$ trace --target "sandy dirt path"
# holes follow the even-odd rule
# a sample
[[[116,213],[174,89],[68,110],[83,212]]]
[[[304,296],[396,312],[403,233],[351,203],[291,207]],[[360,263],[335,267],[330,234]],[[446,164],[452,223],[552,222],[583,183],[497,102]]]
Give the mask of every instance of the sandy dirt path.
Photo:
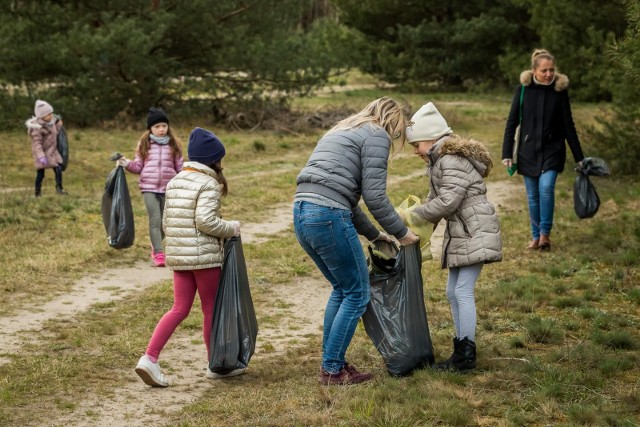
[[[217,383],[206,378],[206,354],[199,331],[189,332],[179,328],[163,352],[161,363],[173,384],[167,389],[150,388],[141,382],[131,367],[122,367],[130,376],[130,382],[106,395],[88,395],[71,413],[50,419],[50,426],[103,426],[126,425],[132,427],[162,424],[166,414],[178,412],[184,406],[199,399],[204,391]],[[54,318],[70,318],[94,304],[117,300],[161,281],[171,279],[170,269],[152,267],[150,263],[140,262],[128,269],[119,269],[85,277],[75,283],[71,292],[50,302],[44,307],[25,307],[13,316],[0,319],[0,346],[5,354],[19,353],[24,339],[35,331],[41,332],[45,321]],[[255,358],[266,357],[281,353],[310,334],[320,334],[324,308],[331,288],[320,278],[308,278],[294,284],[271,286],[261,297],[270,299],[263,312],[256,312],[259,319],[276,313],[286,320],[260,326]],[[292,224],[291,207],[288,203],[272,207],[268,223],[242,224],[242,238],[244,243],[262,243],[277,234],[289,230]],[[513,182],[489,183],[489,197],[498,207],[513,189]],[[433,235],[431,245],[434,259],[438,259],[443,229],[439,227]],[[424,175],[423,170],[409,176],[391,178],[389,186],[400,185],[402,181]],[[268,353],[263,348],[266,342],[270,346]]]

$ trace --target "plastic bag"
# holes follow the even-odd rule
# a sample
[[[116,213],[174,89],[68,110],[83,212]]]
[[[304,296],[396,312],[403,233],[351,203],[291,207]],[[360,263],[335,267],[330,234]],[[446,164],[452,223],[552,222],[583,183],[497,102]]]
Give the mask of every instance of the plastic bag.
[[[578,175],[575,179],[574,184],[574,209],[577,216],[582,219],[591,218],[597,213],[600,205],[600,200],[595,188],[589,179],[589,175],[598,176],[610,175],[610,171],[606,163],[603,159],[590,157],[583,159],[581,166],[576,168]]]
[[[105,182],[105,190],[102,199],[101,210],[103,221],[108,237],[108,242],[110,246],[116,249],[122,249],[127,248],[133,245],[135,234],[134,216],[131,201],[124,170],[122,167],[118,166],[112,170]]]
[[[407,376],[416,369],[432,365],[434,361],[433,349],[424,302],[420,255],[420,249],[417,243],[409,246],[402,246],[396,258],[394,267],[385,273],[376,267],[370,271],[371,299],[362,318],[366,332],[381,355],[390,374],[394,376]],[[371,265],[377,265],[378,261],[370,259]]]
[[[258,326],[250,291],[247,271],[240,237],[235,237],[228,240],[225,245],[225,257],[214,308],[213,325],[211,333],[209,369],[215,373],[224,375],[236,369],[247,368],[255,349]]]
[[[62,158],[62,163],[61,165],[62,171],[65,171],[68,165],[69,153],[68,138],[64,127],[61,127],[58,133],[57,138],[57,150],[60,154]]]
[[[395,209],[409,229],[419,236],[421,245],[422,261],[430,260],[433,259],[430,248],[430,241],[432,233],[433,233],[434,225],[421,218],[417,214],[413,214],[412,210],[417,206],[421,204],[420,198],[414,195],[410,195]]]

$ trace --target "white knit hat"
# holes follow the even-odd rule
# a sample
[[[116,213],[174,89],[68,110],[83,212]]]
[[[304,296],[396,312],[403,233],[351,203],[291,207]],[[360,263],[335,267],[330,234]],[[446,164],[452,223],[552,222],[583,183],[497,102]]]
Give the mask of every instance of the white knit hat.
[[[453,133],[452,129],[448,126],[446,121],[438,111],[432,102],[428,102],[419,109],[412,117],[410,126],[408,126],[406,131],[407,143],[429,140],[436,140],[445,135]]]
[[[53,108],[50,104],[45,101],[41,100],[37,100],[35,104],[34,113],[37,119],[38,118],[42,118],[48,115],[49,114],[53,113]]]

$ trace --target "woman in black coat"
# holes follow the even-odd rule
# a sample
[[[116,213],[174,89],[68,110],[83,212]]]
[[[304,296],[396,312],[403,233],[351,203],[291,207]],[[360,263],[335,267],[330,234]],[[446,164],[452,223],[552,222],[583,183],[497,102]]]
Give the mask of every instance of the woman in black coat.
[[[569,144],[575,163],[581,162],[584,158],[572,116],[568,90],[569,80],[566,75],[556,72],[554,57],[546,50],[536,49],[531,56],[532,68],[521,73],[520,80],[521,84],[516,89],[505,128],[502,153],[502,164],[512,168],[513,158],[514,138],[518,124],[521,124],[519,148],[517,154],[517,172],[524,177],[528,200],[532,237],[528,248],[548,250],[551,246],[550,237],[553,221],[555,198],[555,184],[558,174],[563,171],[566,158],[565,140]]]

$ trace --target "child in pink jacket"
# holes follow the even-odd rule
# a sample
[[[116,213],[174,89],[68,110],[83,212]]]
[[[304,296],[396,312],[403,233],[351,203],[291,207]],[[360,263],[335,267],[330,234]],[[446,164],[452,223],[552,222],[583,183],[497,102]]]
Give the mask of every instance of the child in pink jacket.
[[[162,216],[164,208],[166,187],[168,182],[182,170],[183,162],[181,143],[174,135],[171,130],[168,117],[162,109],[150,107],[147,117],[147,130],[140,138],[135,153],[135,159],[131,161],[124,157],[117,160],[117,164],[132,173],[139,174],[139,186],[141,190],[149,218],[149,233],[152,247],[151,254],[155,266],[161,267],[165,265],[165,256],[163,248],[164,234],[162,228]]]
[[[57,149],[57,136],[63,124],[62,120],[54,114],[52,105],[42,100],[37,100],[34,107],[34,116],[25,123],[32,141],[32,154],[36,170],[35,189],[35,197],[40,197],[42,184],[45,176],[45,169],[53,169],[55,175],[56,191],[58,195],[67,195],[66,191],[64,191],[62,181],[62,166],[63,160],[61,155]]]

